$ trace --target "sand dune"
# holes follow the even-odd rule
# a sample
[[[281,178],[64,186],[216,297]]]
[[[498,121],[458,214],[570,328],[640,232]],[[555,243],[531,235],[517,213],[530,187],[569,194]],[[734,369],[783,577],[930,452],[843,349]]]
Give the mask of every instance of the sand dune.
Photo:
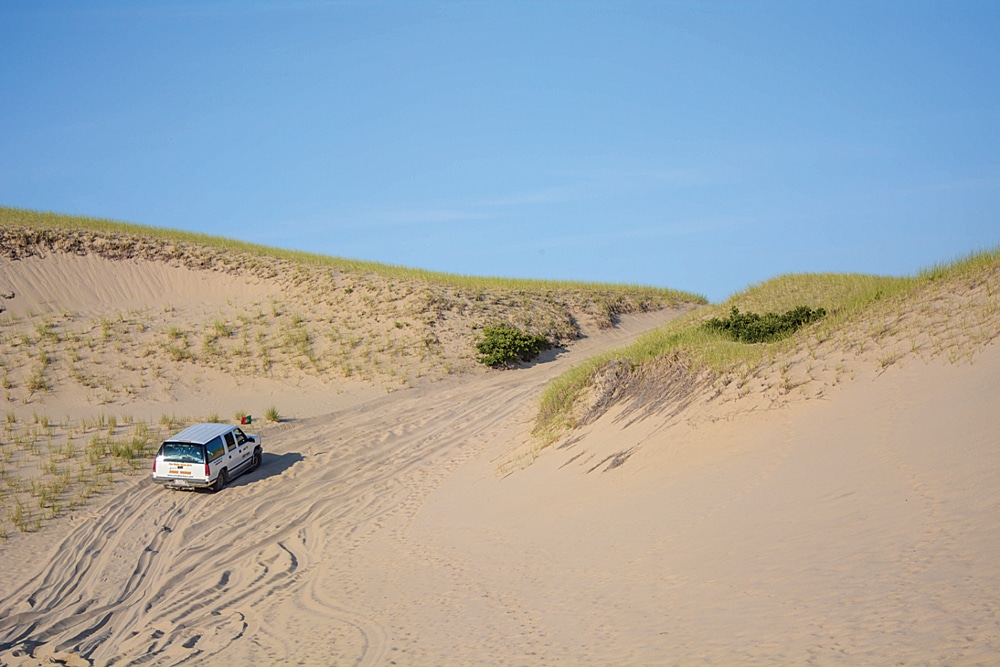
[[[544,455],[526,470],[496,482],[485,459],[472,462],[447,480],[410,525],[410,535],[439,554],[453,554],[471,591],[510,603],[524,622],[515,662],[534,662],[533,654],[566,664],[995,664],[1000,656],[1000,563],[995,556],[1000,540],[1000,474],[996,435],[1000,422],[1000,346],[995,345],[971,367],[915,361],[898,371],[848,385],[826,401],[803,402],[772,412],[692,427],[651,417],[623,429],[611,414],[567,449]],[[440,643],[422,657],[431,663],[478,640],[478,629],[454,642],[459,614],[420,633],[420,648]],[[608,451],[639,448],[625,465],[605,473],[590,470]],[[420,616],[412,613],[400,627],[410,627]],[[475,656],[486,663],[502,651]]]
[[[252,302],[278,294],[278,289],[259,280],[206,271],[196,271],[159,262],[140,260],[109,260],[94,254],[82,255],[60,254],[55,262],[51,257],[25,257],[14,262],[0,261],[0,292],[15,292],[16,297],[3,303],[12,315],[23,317],[29,313],[52,314],[68,311],[88,315],[102,316],[128,309],[161,309],[167,306],[195,303],[205,310],[212,310],[234,299]]]
[[[727,407],[718,420],[649,414],[639,420],[614,409],[559,448],[546,449],[528,466],[511,465],[527,442],[537,396],[547,381],[594,352],[621,345],[677,314],[666,311],[623,318],[618,328],[595,333],[525,369],[465,376],[336,405],[331,412],[265,428],[265,465],[216,495],[172,492],[155,487],[143,476],[121,485],[113,495],[41,533],[15,536],[0,546],[0,664],[128,664],[481,665],[998,664],[1000,658],[1000,458],[996,433],[1000,432],[1000,345],[990,344],[971,363],[911,358],[827,388],[820,400],[793,400],[776,409],[741,414]],[[121,301],[152,296],[158,276],[136,276],[137,295],[107,295]],[[98,272],[100,265],[84,262],[68,271]]]
[[[231,417],[237,410],[259,415],[272,405],[288,416],[311,417],[375,395],[452,375],[488,372],[475,361],[474,345],[482,326],[501,321],[532,329],[560,345],[611,324],[616,313],[645,311],[669,304],[691,308],[698,299],[664,290],[559,288],[536,295],[519,286],[462,287],[412,276],[394,277],[190,244],[150,243],[141,234],[95,235],[50,232],[39,242],[29,231],[0,228],[1,250],[15,258],[0,257],[0,396],[21,420],[45,412],[52,418],[86,418],[99,411],[155,420],[162,415]]]
[[[391,652],[389,628],[365,606],[367,575],[355,570],[357,554],[385,533],[387,522],[410,519],[426,497],[461,462],[522,435],[540,386],[574,358],[609,344],[622,344],[644,329],[664,321],[669,314],[657,313],[636,318],[601,338],[584,341],[576,354],[516,372],[453,381],[388,396],[354,408],[267,431],[265,463],[259,472],[239,479],[221,495],[175,493],[154,488],[146,481],[135,484],[79,523],[55,548],[55,557],[35,576],[9,593],[0,607],[0,654],[9,660],[37,644],[82,655],[99,665],[145,658],[153,664],[172,664],[196,655],[201,662],[326,664],[358,661],[374,665]],[[0,578],[13,583],[23,568],[10,553]],[[379,580],[409,573],[392,564]],[[390,565],[396,556],[385,552],[382,562]]]

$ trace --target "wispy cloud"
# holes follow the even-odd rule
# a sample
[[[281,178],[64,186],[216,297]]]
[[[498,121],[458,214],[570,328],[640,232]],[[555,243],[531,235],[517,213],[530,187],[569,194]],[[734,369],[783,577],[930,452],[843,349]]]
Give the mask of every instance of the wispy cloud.
[[[444,202],[426,207],[416,206],[380,207],[360,212],[354,217],[358,223],[391,226],[447,224],[491,219],[503,216],[506,209],[572,201],[584,196],[576,187],[566,186],[520,192],[462,202]]]
[[[375,222],[390,225],[413,225],[418,224],[422,225],[438,223],[450,223],[484,219],[490,217],[486,212],[457,208],[401,208],[399,209],[384,209],[371,212],[370,219]]]
[[[487,208],[501,208],[540,204],[557,203],[581,199],[587,196],[585,189],[578,185],[567,185],[507,194],[478,201],[475,205]]]
[[[702,170],[698,169],[666,169],[662,170],[653,170],[642,172],[638,172],[638,176],[646,178],[654,182],[662,184],[668,184],[674,186],[687,186],[704,185],[710,183],[712,179]]]
[[[504,194],[477,200],[470,203],[470,207],[476,209],[500,209],[527,206],[564,203],[591,200],[629,190],[639,190],[667,186],[680,187],[703,185],[712,181],[701,169],[687,168],[673,169],[633,170],[598,170],[570,175],[567,184]]]
[[[493,195],[446,201],[431,202],[427,205],[402,203],[398,206],[379,206],[356,211],[352,214],[337,216],[352,226],[377,226],[444,225],[522,215],[524,209],[576,203],[633,194],[641,190],[702,185],[710,180],[701,170],[682,168],[651,170],[623,170],[601,169],[564,175],[562,184],[497,193]]]
[[[754,222],[751,218],[743,216],[719,216],[715,217],[673,221],[656,224],[633,227],[625,225],[616,225],[603,230],[562,234],[541,240],[547,247],[579,247],[619,243],[624,240],[637,241],[686,237],[701,234],[712,234],[731,233],[739,229],[745,228]]]

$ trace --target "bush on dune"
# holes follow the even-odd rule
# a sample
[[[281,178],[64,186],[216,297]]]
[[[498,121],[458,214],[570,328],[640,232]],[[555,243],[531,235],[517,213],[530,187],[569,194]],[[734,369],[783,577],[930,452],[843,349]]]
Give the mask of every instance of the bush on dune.
[[[506,366],[518,360],[529,361],[537,356],[541,351],[550,347],[550,343],[544,336],[527,334],[516,328],[504,325],[488,326],[483,329],[483,337],[476,346],[480,356],[478,362],[494,367]]]
[[[732,306],[730,316],[726,318],[712,318],[705,322],[705,328],[718,332],[737,342],[750,343],[772,342],[791,334],[803,326],[824,317],[827,313],[823,307],[815,309],[802,305],[781,314],[770,312],[763,315],[751,312],[741,313],[736,306]]]

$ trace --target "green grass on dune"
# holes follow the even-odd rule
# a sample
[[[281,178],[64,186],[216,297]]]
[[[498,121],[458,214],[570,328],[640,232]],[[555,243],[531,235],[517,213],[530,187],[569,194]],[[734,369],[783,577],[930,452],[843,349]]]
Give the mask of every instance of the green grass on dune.
[[[716,377],[735,372],[746,374],[763,367],[807,341],[811,346],[830,341],[842,346],[859,345],[881,336],[887,322],[901,322],[921,299],[938,299],[942,293],[962,293],[961,287],[984,283],[992,290],[1000,270],[1000,247],[986,250],[903,277],[827,273],[783,275],[752,286],[721,303],[699,309],[643,337],[629,347],[590,359],[550,383],[540,399],[535,432],[547,442],[575,424],[574,412],[609,363],[634,372],[665,363],[682,366],[692,376],[705,372]],[[456,275],[270,247],[211,235],[92,218],[31,211],[0,206],[0,229],[58,231],[86,238],[89,232],[107,238],[143,239],[192,248],[196,257],[211,256],[214,249],[239,255],[274,260],[274,267],[287,261],[295,273],[296,266],[312,266],[358,274],[371,274],[391,280],[423,281],[435,294],[434,302],[449,302],[450,295],[461,295],[457,308],[490,300],[502,314],[504,308],[542,301],[560,304],[573,303],[610,324],[616,314],[681,303],[708,304],[702,295],[646,286],[573,281],[554,281]],[[784,312],[802,306],[825,309],[827,315],[791,336],[774,342],[753,344],[734,342],[702,326],[707,319],[726,316],[734,306],[744,313]],[[1000,306],[990,291],[987,303],[975,317],[997,320]]]
[[[535,433],[545,441],[550,441],[566,430],[575,426],[574,408],[587,392],[602,369],[612,362],[623,363],[632,370],[668,358],[682,360],[692,375],[704,371],[719,375],[739,369],[754,369],[792,349],[810,336],[820,343],[869,320],[900,312],[925,289],[946,281],[961,280],[975,282],[1000,266],[999,248],[975,253],[956,261],[939,264],[908,277],[826,273],[784,275],[752,286],[722,303],[698,310],[646,335],[630,346],[589,359],[556,379],[545,389],[539,401]],[[708,318],[725,316],[734,306],[745,312],[784,312],[801,305],[827,309],[827,316],[787,338],[769,343],[749,344],[734,342],[702,326]]]
[[[26,402],[55,388],[52,382],[68,378],[102,395],[100,400],[127,399],[149,387],[171,381],[169,372],[159,372],[178,362],[235,373],[279,377],[310,375],[327,381],[341,376],[396,387],[476,369],[476,344],[486,326],[509,326],[560,345],[579,338],[586,327],[611,327],[620,315],[706,301],[703,297],[668,289],[630,285],[460,276],[268,247],[214,236],[97,219],[0,207],[0,256],[14,260],[34,255],[87,254],[114,261],[136,259],[259,279],[270,284],[270,304],[256,302],[251,312],[220,303],[217,312],[192,313],[195,320],[178,330],[172,305],[161,313],[132,313],[100,319],[100,336],[87,349],[113,365],[116,378],[87,369],[77,343],[58,371],[32,359],[29,343],[48,333],[49,326],[28,320],[18,323],[6,316],[6,340],[0,340],[0,355],[17,354],[14,377],[6,379],[6,368],[0,368],[9,395]],[[71,313],[63,313],[60,334],[88,337],[87,323],[70,324]],[[145,361],[129,368],[119,363],[122,350],[116,346],[127,346]],[[112,343],[111,319],[126,329],[134,324],[138,329]]]
[[[627,293],[634,296],[647,296],[673,302],[696,303],[708,303],[703,295],[650,286],[576,281],[542,280],[450,274],[400,266],[272,247],[216,236],[180,230],[147,226],[111,220],[36,211],[0,206],[0,226],[40,229],[85,230],[107,234],[122,234],[201,246],[335,269],[347,272],[376,274],[387,278],[412,279],[449,286],[464,290],[547,291],[591,291],[605,293]]]

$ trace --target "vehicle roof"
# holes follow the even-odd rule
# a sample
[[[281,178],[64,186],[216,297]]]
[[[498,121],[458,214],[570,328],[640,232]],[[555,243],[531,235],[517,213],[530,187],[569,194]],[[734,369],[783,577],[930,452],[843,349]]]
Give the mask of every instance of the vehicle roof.
[[[184,442],[200,444],[206,444],[216,437],[221,435],[235,428],[234,426],[226,424],[212,423],[201,423],[189,427],[183,430],[167,439],[167,442]]]

